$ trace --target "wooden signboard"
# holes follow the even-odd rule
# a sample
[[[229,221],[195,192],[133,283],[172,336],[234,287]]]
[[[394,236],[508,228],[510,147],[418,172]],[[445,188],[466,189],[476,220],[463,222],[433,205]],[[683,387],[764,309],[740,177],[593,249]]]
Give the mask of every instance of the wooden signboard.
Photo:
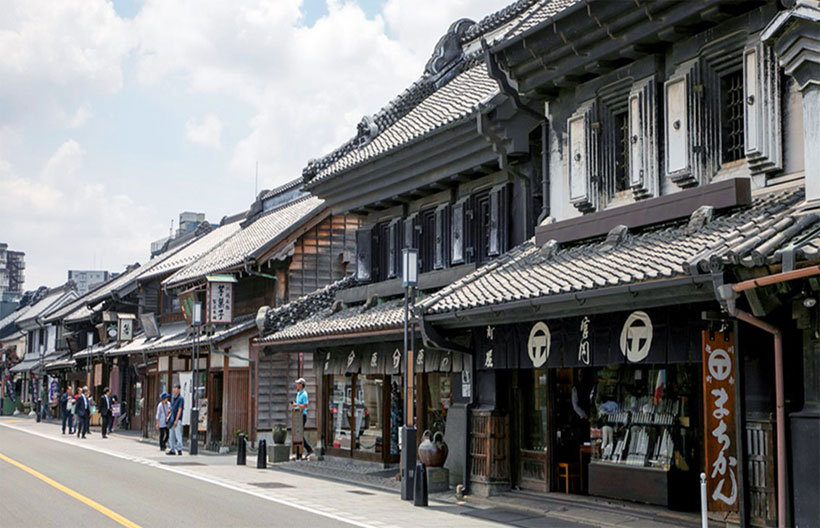
[[[304,426],[302,415],[303,413],[302,409],[299,408],[291,410],[292,452],[297,455],[301,455],[303,450]]]
[[[703,345],[703,360],[705,472],[707,477],[707,498],[709,511],[737,512],[739,504],[739,489],[738,476],[735,392],[736,369],[734,336],[732,332],[716,332],[704,331],[702,339]]]

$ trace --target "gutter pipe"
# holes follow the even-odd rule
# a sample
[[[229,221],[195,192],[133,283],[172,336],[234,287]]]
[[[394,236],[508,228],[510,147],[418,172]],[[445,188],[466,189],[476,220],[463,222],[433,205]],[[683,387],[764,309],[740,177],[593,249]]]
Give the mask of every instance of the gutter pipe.
[[[778,528],[787,528],[788,501],[787,489],[788,485],[786,439],[786,426],[783,363],[783,354],[782,333],[780,329],[736,307],[736,300],[740,293],[762,287],[811,276],[820,275],[820,266],[813,266],[805,268],[773,274],[733,284],[729,284],[716,287],[716,293],[719,301],[726,309],[731,316],[758,328],[772,335],[774,339],[775,385],[776,398],[777,484]]]

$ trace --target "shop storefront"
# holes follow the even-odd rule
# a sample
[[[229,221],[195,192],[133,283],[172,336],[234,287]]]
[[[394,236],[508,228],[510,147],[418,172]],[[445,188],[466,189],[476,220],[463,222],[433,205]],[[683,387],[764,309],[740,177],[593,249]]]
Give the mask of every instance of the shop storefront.
[[[475,474],[475,459],[473,480],[498,487],[513,486],[534,490],[586,494],[666,506],[675,509],[693,509],[692,498],[697,499],[698,476],[704,464],[703,375],[702,362],[704,332],[710,329],[701,319],[702,306],[691,306],[541,320],[525,323],[482,327],[472,330],[477,369],[476,408],[472,414],[472,451],[481,462],[490,455],[494,474]],[[485,433],[476,428],[497,429],[495,445],[482,446],[475,438]]]
[[[323,403],[323,441],[328,455],[350,457],[390,464],[399,461],[399,429],[403,421],[402,346],[401,342],[383,343],[321,349],[317,352],[316,361],[321,371]],[[417,429],[445,432],[448,412],[452,401],[452,372],[461,372],[463,356],[454,352],[420,349],[415,358],[415,381]]]

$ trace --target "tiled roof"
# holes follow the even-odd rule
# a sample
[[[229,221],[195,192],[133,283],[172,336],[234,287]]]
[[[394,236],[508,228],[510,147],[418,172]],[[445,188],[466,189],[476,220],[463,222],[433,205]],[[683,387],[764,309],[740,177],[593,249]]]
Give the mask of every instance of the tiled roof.
[[[271,335],[256,340],[256,344],[273,344],[278,342],[337,335],[343,334],[401,328],[403,324],[403,299],[387,301],[368,308],[363,305],[348,307],[333,313],[326,309]]]
[[[111,294],[129,286],[135,282],[136,278],[152,266],[156,264],[174,252],[179,250],[177,248],[156,256],[143,265],[135,264],[131,266],[124,272],[106,283],[101,287],[90,292],[84,297],[86,304],[96,304],[108,298]]]
[[[337,291],[355,286],[357,282],[356,278],[351,275],[275,308],[269,310],[265,315],[264,334],[269,335],[307,318],[323,310],[330,308],[334,302]]]
[[[50,290],[48,294],[32,305],[27,312],[19,317],[16,321],[18,325],[23,324],[35,318],[44,318],[48,316],[66,303],[72,301],[78,297],[75,289],[70,289],[65,285]]]
[[[261,200],[265,200],[274,196],[301,186],[303,182],[302,178],[297,178],[279,186],[269,190],[263,192],[261,196]]]
[[[781,262],[787,244],[798,242],[795,255],[798,260],[820,260],[820,218],[815,214],[800,214],[794,206],[803,200],[803,188],[792,188],[756,196],[751,206],[717,214],[700,227],[684,221],[653,227],[631,234],[619,241],[598,239],[556,248],[538,246],[531,240],[517,247],[467,276],[417,303],[418,309],[428,314],[449,312],[570,293],[720,270],[729,266],[753,267]]]
[[[240,230],[240,221],[237,220],[223,225],[198,238],[179,251],[168,257],[150,268],[144,273],[139,276],[139,280],[144,280],[161,275],[176,271],[194,262]]]
[[[516,24],[511,28],[507,32],[504,36],[504,41],[513,38],[546,21],[558,13],[575,4],[581,3],[581,0],[538,0],[524,15],[520,17]]]
[[[0,332],[1,334],[3,329],[15,322],[24,315],[30,308],[30,306],[25,306],[12,312],[2,319],[0,319]]]
[[[446,84],[423,99],[408,112],[394,122],[363,146],[351,149],[332,163],[319,171],[308,187],[314,183],[397,148],[467,116],[499,94],[498,84],[490,78],[483,63],[474,61],[471,65]]]
[[[307,218],[322,205],[323,201],[313,196],[307,196],[264,213],[248,225],[236,232],[222,243],[165,280],[162,284],[172,286],[203,277],[208,274],[226,271],[242,264],[245,258],[277,241],[283,236],[289,233],[292,226]]]

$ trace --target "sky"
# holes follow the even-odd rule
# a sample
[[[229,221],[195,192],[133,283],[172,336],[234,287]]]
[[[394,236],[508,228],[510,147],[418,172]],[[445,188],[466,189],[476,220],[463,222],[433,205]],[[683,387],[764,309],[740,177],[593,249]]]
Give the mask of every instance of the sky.
[[[464,17],[476,20],[508,4],[511,0],[54,0],[0,0],[0,241],[26,253],[26,290],[65,283],[68,269],[106,269],[120,272],[126,265],[148,260],[151,241],[165,237],[181,211],[203,212],[211,223],[248,207],[258,191],[298,178],[307,161],[324,155],[351,137],[363,115],[374,113],[420,76],[435,44],[454,20]]]

